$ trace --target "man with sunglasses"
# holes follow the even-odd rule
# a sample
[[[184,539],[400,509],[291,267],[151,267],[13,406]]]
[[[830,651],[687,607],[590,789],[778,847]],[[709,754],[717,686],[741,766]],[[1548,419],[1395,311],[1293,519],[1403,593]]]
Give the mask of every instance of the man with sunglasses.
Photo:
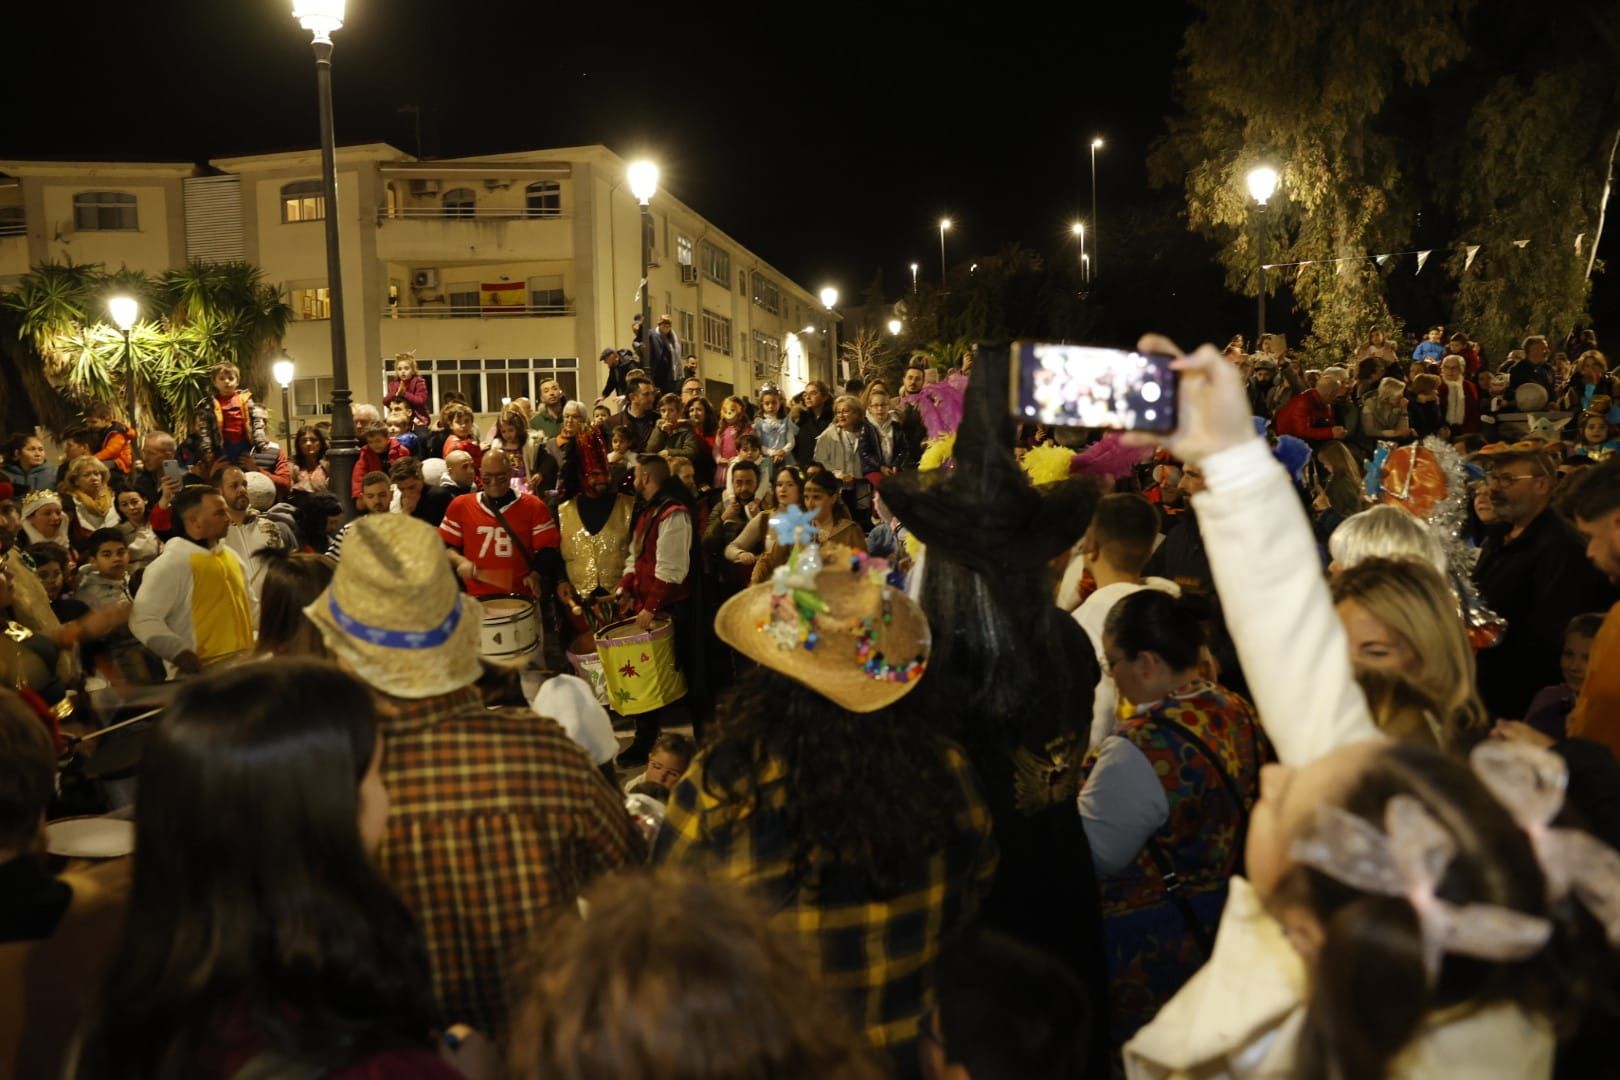
[[[1540,444],[1524,442],[1485,447],[1479,459],[1488,466],[1487,493],[1498,523],[1482,547],[1474,576],[1484,603],[1507,620],[1507,632],[1479,665],[1480,696],[1496,718],[1521,719],[1538,688],[1561,682],[1560,654],[1564,629],[1572,617],[1585,612],[1605,610],[1615,600],[1614,589],[1585,557],[1582,538],[1550,508],[1556,482],[1555,461]]]

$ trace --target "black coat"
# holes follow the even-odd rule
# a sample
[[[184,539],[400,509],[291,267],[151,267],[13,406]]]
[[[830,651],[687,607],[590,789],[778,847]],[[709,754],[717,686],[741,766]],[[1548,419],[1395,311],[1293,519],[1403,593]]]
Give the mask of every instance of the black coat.
[[[919,453],[910,436],[897,420],[891,420],[891,452],[888,460],[884,460],[881,450],[882,443],[877,427],[870,422],[864,422],[858,444],[858,451],[863,475],[878,472],[884,467],[900,469],[914,468],[919,460]]]

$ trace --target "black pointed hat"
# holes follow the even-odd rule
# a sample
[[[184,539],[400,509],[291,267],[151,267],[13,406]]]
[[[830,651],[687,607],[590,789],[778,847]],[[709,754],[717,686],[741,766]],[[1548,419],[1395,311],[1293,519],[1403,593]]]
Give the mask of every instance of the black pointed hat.
[[[902,524],[932,549],[984,573],[1036,567],[1045,564],[1072,546],[1088,526],[1098,495],[1094,480],[1080,476],[1037,490],[1019,466],[1013,450],[1015,427],[1008,405],[1011,360],[1009,346],[985,344],[976,349],[971,379],[964,396],[962,420],[954,439],[954,469],[892,475],[881,486],[881,497]]]

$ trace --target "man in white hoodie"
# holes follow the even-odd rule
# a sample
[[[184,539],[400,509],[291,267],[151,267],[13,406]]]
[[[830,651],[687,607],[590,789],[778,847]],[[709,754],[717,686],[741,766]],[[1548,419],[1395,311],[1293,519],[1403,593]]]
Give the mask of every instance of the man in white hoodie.
[[[1153,553],[1159,530],[1159,516],[1153,505],[1140,495],[1128,493],[1109,494],[1099,501],[1087,531],[1078,547],[1098,586],[1076,609],[1073,616],[1085,631],[1095,649],[1102,675],[1095,690],[1089,746],[1094,750],[1117,725],[1118,691],[1103,652],[1103,630],[1112,607],[1129,595],[1149,587],[1179,596],[1179,586],[1164,578],[1143,576],[1143,571]]]
[[[193,486],[183,489],[173,503],[175,521],[182,533],[166,543],[162,554],[148,567],[130,613],[129,629],[140,642],[163,659],[168,675],[199,673],[209,662],[252,651],[257,613],[247,582],[247,572],[238,554],[221,543],[231,525],[224,498],[213,487]]]

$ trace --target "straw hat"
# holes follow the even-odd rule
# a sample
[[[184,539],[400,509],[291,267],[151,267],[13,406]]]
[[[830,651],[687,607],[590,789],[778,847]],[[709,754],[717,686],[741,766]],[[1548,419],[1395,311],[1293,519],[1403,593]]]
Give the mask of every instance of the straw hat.
[[[831,545],[819,552],[812,544],[796,554],[790,565],[779,569],[773,581],[748,588],[729,599],[716,614],[715,630],[725,643],[764,666],[789,677],[851,712],[870,713],[891,705],[913,689],[922,676],[931,647],[930,629],[920,608],[889,580],[887,562]]]
[[[304,611],[321,631],[326,647],[358,676],[385,695],[417,700],[450,693],[476,682],[482,671],[479,656],[481,609],[476,600],[461,593],[437,530],[406,514],[374,514],[357,519],[346,532],[342,558],[330,584]]]

